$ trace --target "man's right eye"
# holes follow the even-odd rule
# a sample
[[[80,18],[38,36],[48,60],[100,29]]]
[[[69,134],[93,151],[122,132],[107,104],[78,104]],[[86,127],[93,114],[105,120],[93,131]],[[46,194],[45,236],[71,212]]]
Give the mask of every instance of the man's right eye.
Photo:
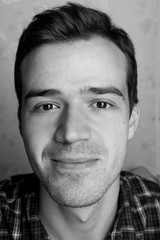
[[[36,106],[35,110],[36,108],[36,111],[43,112],[51,111],[56,109],[61,108],[59,106],[52,103],[47,103],[43,104]]]

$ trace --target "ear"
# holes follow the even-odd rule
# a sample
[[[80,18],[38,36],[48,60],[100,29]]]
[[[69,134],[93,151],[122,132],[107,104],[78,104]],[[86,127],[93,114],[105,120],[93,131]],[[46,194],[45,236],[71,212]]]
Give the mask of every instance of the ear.
[[[22,137],[21,124],[21,111],[20,106],[18,107],[17,116],[19,124],[19,130]]]
[[[138,125],[140,117],[140,111],[139,106],[137,103],[133,108],[129,121],[128,137],[128,139],[131,139],[134,135],[138,127]]]

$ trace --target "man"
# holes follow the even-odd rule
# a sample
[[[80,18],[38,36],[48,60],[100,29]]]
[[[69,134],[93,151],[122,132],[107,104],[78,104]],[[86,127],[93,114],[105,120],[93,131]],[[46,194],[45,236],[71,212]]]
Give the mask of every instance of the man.
[[[133,44],[125,31],[114,26],[106,14],[76,4],[70,3],[62,7],[49,10],[37,15],[24,31],[20,39],[15,64],[15,86],[19,104],[18,117],[20,130],[28,157],[35,174],[16,176],[1,182],[0,235],[3,239],[67,239],[72,240],[137,239],[160,239],[160,189],[157,184],[126,172],[121,172],[125,161],[128,140],[133,137],[137,128],[139,119],[139,112],[137,94],[137,69]]]

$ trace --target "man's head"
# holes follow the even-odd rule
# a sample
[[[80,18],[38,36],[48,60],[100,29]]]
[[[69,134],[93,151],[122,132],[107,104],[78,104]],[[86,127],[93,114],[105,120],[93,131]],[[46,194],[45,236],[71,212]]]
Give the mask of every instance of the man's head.
[[[136,63],[134,47],[127,33],[122,29],[115,26],[111,21],[108,15],[99,11],[81,6],[73,3],[68,4],[62,7],[44,11],[44,12],[35,16],[33,20],[25,30],[21,36],[17,52],[15,67],[15,87],[20,107],[21,106],[22,94],[22,84],[20,70],[21,64],[24,58],[31,52],[36,48],[45,44],[50,44],[65,43],[75,41],[79,39],[89,40],[97,36],[101,37],[108,40],[112,42],[125,54],[127,61],[127,85],[129,98],[130,108],[130,113],[134,105],[138,103],[137,92],[137,63]]]
[[[61,204],[72,207],[81,207],[91,205],[97,202],[107,193],[117,189],[119,176],[125,160],[128,139],[133,136],[137,127],[139,116],[137,105],[137,71],[133,45],[125,32],[114,27],[106,14],[74,4],[70,4],[63,7],[50,10],[36,16],[32,22],[22,35],[18,49],[15,67],[15,84],[20,106],[19,111],[20,128],[27,154],[33,169],[43,184],[44,188],[51,198]]]

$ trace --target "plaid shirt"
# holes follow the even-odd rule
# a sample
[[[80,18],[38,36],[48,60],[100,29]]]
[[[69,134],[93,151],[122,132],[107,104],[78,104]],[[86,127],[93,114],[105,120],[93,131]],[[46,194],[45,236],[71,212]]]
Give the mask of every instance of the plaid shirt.
[[[157,184],[150,181],[126,172],[121,172],[120,185],[119,204],[117,214],[114,225],[111,232],[108,233],[105,239],[120,240],[120,239],[127,240],[149,240],[153,239],[158,240],[160,239],[160,188]],[[38,212],[39,181],[34,174],[27,174],[25,175],[15,176],[7,180],[2,181],[0,185],[0,239],[19,240],[21,239],[26,240],[44,240],[49,238],[41,222]]]

